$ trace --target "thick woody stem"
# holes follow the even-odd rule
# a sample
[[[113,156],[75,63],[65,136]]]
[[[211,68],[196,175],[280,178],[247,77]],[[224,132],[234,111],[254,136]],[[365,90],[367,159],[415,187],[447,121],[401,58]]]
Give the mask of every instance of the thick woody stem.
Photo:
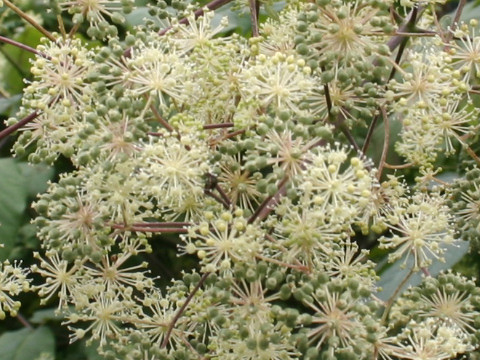
[[[252,29],[252,37],[258,37],[259,35],[258,17],[259,9],[259,1],[257,0],[249,0],[250,11],[251,15]]]

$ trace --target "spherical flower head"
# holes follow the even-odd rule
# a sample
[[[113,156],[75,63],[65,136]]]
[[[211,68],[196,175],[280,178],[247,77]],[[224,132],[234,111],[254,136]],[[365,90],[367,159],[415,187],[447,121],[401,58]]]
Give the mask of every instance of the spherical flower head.
[[[198,140],[191,143],[187,137],[180,139],[174,136],[168,136],[163,138],[153,139],[148,143],[144,145],[142,150],[141,161],[143,165],[140,176],[149,184],[144,190],[145,194],[150,197],[155,198],[161,208],[181,207],[185,199],[189,202],[192,196],[198,202],[203,195],[205,184],[205,175],[210,172],[211,167],[208,162],[210,151],[204,142]]]
[[[108,25],[110,20],[118,24],[123,23],[125,19],[121,12],[128,12],[132,11],[134,4],[134,0],[60,0],[59,5],[62,10],[67,10],[70,14],[74,14],[73,19],[74,23],[81,24],[85,18],[89,22],[90,26],[88,33],[90,35],[94,38],[104,38],[108,35],[116,35],[116,32],[113,27]]]
[[[105,346],[110,338],[117,336],[121,333],[121,328],[119,325],[128,315],[128,310],[133,310],[131,304],[124,302],[115,295],[110,293],[102,292],[98,292],[92,299],[80,312],[73,312],[67,316],[68,320],[64,322],[72,332],[70,335],[70,342],[72,343],[85,337],[87,333],[91,333],[89,343],[95,340],[99,341],[100,346]],[[89,323],[86,329],[78,327],[77,322],[85,322]]]
[[[456,232],[456,236],[469,241],[472,249],[477,252],[480,248],[478,240],[480,232],[480,170],[476,167],[467,171],[464,179],[457,179],[450,190],[450,195],[448,204],[455,219],[454,225]]]
[[[269,323],[254,322],[251,326],[242,329],[241,335],[232,336],[228,338],[218,340],[215,353],[220,359],[233,360],[241,359],[248,360],[275,360],[298,359],[300,354],[291,340],[291,334],[283,328]]]
[[[305,139],[301,136],[297,136],[290,130],[277,131],[272,129],[265,136],[254,149],[267,157],[267,164],[281,168],[286,175],[294,181],[296,175],[298,175],[307,167],[311,157],[311,149],[321,141],[321,138],[315,137]]]
[[[12,264],[7,260],[0,264],[0,319],[5,319],[6,313],[10,313],[11,316],[16,316],[21,305],[20,301],[15,301],[12,297],[18,295],[22,292],[27,292],[30,288],[31,279],[26,278],[29,270],[20,267],[21,263],[16,262]]]
[[[216,272],[230,274],[235,263],[249,263],[255,261],[256,256],[260,254],[262,249],[261,240],[265,235],[260,227],[255,224],[248,224],[240,208],[233,212],[227,211],[216,214],[209,212],[205,213],[205,221],[198,225],[188,228],[188,235],[181,237],[184,243],[180,247],[182,253],[192,254],[196,254],[200,260],[203,271]]]
[[[220,168],[221,172],[218,178],[219,183],[226,192],[228,197],[232,203],[243,209],[249,209],[253,212],[254,208],[259,202],[262,197],[261,193],[257,188],[257,183],[260,177],[258,173],[253,174],[247,170],[243,168],[243,162],[240,155],[235,156],[225,156],[220,163]]]
[[[39,45],[37,49],[40,53],[33,62],[31,71],[36,79],[24,90],[28,94],[33,94],[33,99],[29,100],[26,105],[41,111],[48,107],[59,106],[72,107],[77,109],[87,104],[91,101],[91,90],[86,80],[87,74],[93,65],[92,52],[84,47],[79,39],[60,39],[55,42],[45,39],[43,44]]]
[[[171,105],[179,106],[187,100],[184,95],[183,90],[189,83],[189,76],[191,67],[187,60],[166,45],[165,41],[157,36],[152,39],[153,44],[140,43],[131,49],[131,56],[125,60],[126,66],[126,73],[120,73],[117,77],[128,89],[127,93],[135,97],[148,96],[148,101],[145,107],[147,109],[154,100],[158,102],[161,110],[166,110]]]
[[[396,250],[389,255],[389,261],[393,262],[402,258],[405,256],[403,264],[405,265],[409,257],[413,256],[413,266],[416,271],[423,267],[428,267],[434,258],[443,261],[443,255],[446,249],[446,245],[454,243],[453,230],[451,224],[452,219],[445,204],[445,200],[443,196],[437,193],[426,194],[418,193],[413,195],[409,204],[403,204],[392,209],[391,213],[387,218],[388,226],[392,232],[392,236],[388,237],[384,236],[380,238],[381,248],[392,249]]]
[[[413,319],[418,322],[424,321],[427,319],[435,319],[435,323],[454,329],[458,338],[472,346],[478,346],[478,342],[477,338],[479,334],[478,330],[475,324],[480,314],[480,304],[479,300],[480,290],[473,281],[466,278],[458,274],[449,271],[441,273],[437,278],[426,277],[419,286],[410,288],[401,295],[392,308],[391,319],[399,324],[405,325],[407,319],[399,314],[408,314],[408,319]]]
[[[270,241],[268,245],[273,253],[273,255],[288,264],[297,265],[301,264],[310,269],[322,268],[325,264],[332,252],[333,243],[340,241],[342,230],[340,226],[335,223],[331,223],[322,210],[311,208],[303,204],[295,205],[288,198],[284,198],[278,206],[276,214],[278,218],[272,222],[273,226],[273,234],[275,241]]]
[[[303,304],[314,312],[306,325],[309,344],[332,358],[345,351],[352,351],[354,348],[359,350],[358,357],[362,358],[372,350],[366,339],[368,333],[366,324],[370,321],[370,317],[366,314],[369,312],[367,305],[359,305],[365,300],[359,294],[359,292],[352,292],[344,281],[337,279],[317,287],[309,286],[302,286],[300,289],[303,294]]]
[[[448,99],[439,99],[435,106],[431,108],[422,106],[418,104],[409,108],[408,112],[402,119],[401,141],[396,143],[395,146],[398,153],[407,158],[411,163],[425,166],[435,160],[438,154],[442,153],[448,156],[456,152],[456,144],[461,144],[467,146],[466,140],[475,130],[477,126],[478,110],[473,107],[468,102],[464,105],[460,105],[460,97],[453,96]]]
[[[252,45],[252,51],[254,47],[258,47],[259,53],[268,56],[272,56],[277,52],[281,52],[288,56],[295,53],[295,43],[292,34],[294,33],[297,26],[299,13],[297,7],[293,5],[294,6],[288,6],[279,13],[276,18],[270,17],[260,25],[260,33],[261,37],[258,44]]]
[[[329,276],[331,278],[338,278],[347,281],[351,287],[361,286],[373,290],[378,279],[375,273],[375,265],[372,261],[368,260],[368,250],[360,250],[357,244],[348,239],[346,241],[333,245],[331,253],[324,261],[325,271]]]
[[[100,244],[97,240],[101,238],[100,234],[105,234],[105,222],[109,214],[99,201],[92,199],[85,190],[80,190],[76,188],[80,181],[76,177],[75,172],[67,176],[63,176],[58,184],[52,184],[49,188],[47,193],[42,195],[34,205],[39,216],[34,220],[38,224],[43,224],[39,228],[38,237],[44,241],[44,246],[48,249],[69,249],[86,246],[90,247],[95,250],[103,249],[106,244]]]
[[[81,118],[92,102],[94,91],[88,81],[88,75],[93,67],[93,52],[85,48],[79,39],[58,39],[57,41],[43,40],[42,44],[38,46],[38,54],[32,62],[31,72],[34,76],[34,80],[30,82],[24,91],[23,104],[18,116],[27,117],[28,112],[35,111],[37,116],[20,129],[22,132],[14,149],[18,155],[23,155],[27,147],[36,142],[37,147],[34,152],[29,155],[29,161],[33,163],[53,163],[61,152],[68,158],[74,153],[80,132],[89,126]]]
[[[147,339],[151,343],[155,346],[161,346],[164,341],[168,331],[168,326],[178,311],[178,304],[185,300],[180,292],[175,292],[176,288],[173,285],[170,294],[163,295],[159,290],[154,290],[145,292],[142,301],[143,308],[139,314],[139,320],[136,326]],[[184,343],[185,337],[191,333],[187,327],[189,320],[187,317],[183,316],[176,322],[176,326],[173,328],[168,341],[169,348],[181,348]]]
[[[375,180],[374,175],[370,169],[368,160],[357,157],[349,157],[350,150],[337,144],[335,147],[326,147],[317,149],[311,157],[310,162],[299,178],[300,197],[306,206],[318,209],[324,213],[331,223],[343,224],[344,228],[348,228],[363,217],[363,213],[372,200],[372,190]]]
[[[394,107],[398,110],[408,112],[412,105],[416,105],[427,109],[434,108],[441,97],[446,97],[455,93],[458,87],[450,71],[445,71],[447,64],[445,60],[445,55],[433,49],[422,49],[422,52],[417,52],[411,51],[406,54],[404,62],[410,66],[406,68],[396,66],[396,68],[402,76],[402,83],[393,78],[389,84],[391,92],[386,94],[388,97],[392,97],[400,100],[395,102]]]
[[[202,16],[198,17],[193,13],[189,13],[186,17],[188,20],[187,24],[174,23],[172,32],[170,33],[175,46],[182,55],[196,48],[208,47],[215,36],[226,29],[228,25],[228,18],[224,17],[216,27],[212,27],[212,20],[215,15],[215,13],[206,8]]]
[[[281,53],[276,53],[272,56],[259,55],[256,62],[248,64],[246,69],[242,72],[240,80],[241,84],[240,93],[245,101],[251,101],[255,102],[264,109],[274,112],[281,111],[292,111],[294,114],[300,112],[300,104],[312,90],[314,86],[314,81],[309,75],[311,70],[305,65],[305,61],[292,55],[288,56]]]
[[[350,126],[373,114],[374,108],[371,102],[373,97],[378,97],[378,89],[371,84],[367,87],[363,88],[355,84],[355,81],[344,71],[336,68],[330,72],[323,73],[324,79],[329,79],[332,77],[324,87],[317,87],[308,98],[308,102],[313,114],[317,116],[322,120],[327,122],[331,116],[341,116],[347,123]]]
[[[438,324],[434,318],[428,318],[421,322],[417,322],[412,320],[398,337],[401,348],[397,350],[393,351],[392,355],[397,356],[403,359],[409,359],[414,360],[421,359],[444,360],[451,359],[460,354],[463,354],[473,350],[473,348],[468,341],[456,327],[442,323]]]
[[[299,12],[301,21],[298,25],[299,30],[306,33],[308,37],[305,45],[310,49],[309,56],[317,59],[329,66],[334,67],[339,64],[345,64],[350,65],[356,62],[367,60],[370,55],[377,50],[382,43],[381,39],[386,35],[384,28],[390,22],[385,13],[380,7],[376,7],[370,2],[361,0],[329,2],[318,6],[311,4],[310,11]],[[301,52],[300,48],[296,49]]]
[[[67,260],[62,260],[57,252],[53,251],[48,251],[46,254],[46,258],[41,257],[39,253],[35,252],[34,257],[40,261],[39,266],[35,265],[32,266],[32,271],[39,274],[46,279],[44,283],[35,287],[35,289],[42,298],[41,303],[45,304],[55,295],[59,297],[58,309],[66,308],[68,304],[69,298],[76,285],[77,287],[79,278],[77,274],[79,268],[77,264],[70,264]]]
[[[460,23],[456,30],[453,34],[456,39],[447,44],[447,52],[451,57],[452,65],[460,75],[465,83],[469,83],[480,76],[480,38],[477,33],[478,19],[471,19],[469,24],[464,23]]]

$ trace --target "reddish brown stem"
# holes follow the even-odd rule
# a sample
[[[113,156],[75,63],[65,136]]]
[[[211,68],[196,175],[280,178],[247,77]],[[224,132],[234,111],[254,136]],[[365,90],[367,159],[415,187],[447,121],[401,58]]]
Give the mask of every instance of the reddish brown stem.
[[[263,219],[273,210],[273,206],[277,204],[280,197],[285,194],[286,190],[285,187],[289,179],[286,175],[279,184],[277,192],[275,194],[268,197],[262,202],[256,210],[254,214],[248,219],[248,223],[253,223],[257,219]]]
[[[452,39],[454,31],[456,30],[459,21],[460,21],[463,10],[466,4],[466,0],[460,0],[458,4],[455,16],[450,27],[450,31],[446,36],[446,41],[450,41]]]
[[[259,9],[259,1],[257,0],[249,0],[250,11],[251,15],[252,29],[252,37],[258,37],[259,35],[258,17]]]
[[[0,41],[11,45],[27,51],[47,59],[51,58],[47,55],[31,47],[24,44],[11,39],[7,38],[3,36],[0,36]]]
[[[226,134],[223,139],[223,140],[233,137],[237,135],[243,134],[246,130],[242,129],[243,130],[238,130],[231,133]]]
[[[205,194],[213,198],[219,202],[221,204],[227,209],[229,209],[229,204],[220,196],[216,194],[209,190],[205,190]]]
[[[192,224],[188,222],[147,222],[145,223],[133,223],[132,226],[139,227],[178,227],[189,226]]]
[[[377,179],[380,180],[384,166],[385,164],[388,151],[389,143],[389,139],[390,133],[388,116],[384,107],[382,105],[381,108],[381,112],[383,117],[384,123],[384,140],[383,149],[381,157],[378,168]]]
[[[156,119],[170,132],[172,132],[174,129],[160,114],[153,104],[151,104],[150,107]]]
[[[146,232],[159,233],[187,233],[188,231],[189,230],[179,227],[158,227],[136,226],[129,226],[117,225],[113,225],[112,227],[119,230],[130,231]]]
[[[183,304],[177,312],[172,320],[169,325],[163,341],[161,345],[161,348],[165,348],[167,345],[169,341],[172,332],[174,328],[176,323],[180,318],[191,301],[202,285],[203,285],[210,273],[206,271],[203,275],[197,284],[187,298]]]
[[[234,125],[234,123],[229,122],[231,123],[226,123],[212,124],[204,125],[203,128],[204,130],[215,129],[222,128],[226,128],[233,127]]]
[[[3,0],[4,4],[8,7],[27,22],[31,24],[31,25],[45,36],[50,40],[54,42],[56,41],[55,37],[31,17],[16,6],[11,2],[8,0]]]
[[[8,127],[2,131],[0,133],[0,139],[2,139],[16,131],[39,116],[40,114],[39,112],[35,111],[15,124]]]

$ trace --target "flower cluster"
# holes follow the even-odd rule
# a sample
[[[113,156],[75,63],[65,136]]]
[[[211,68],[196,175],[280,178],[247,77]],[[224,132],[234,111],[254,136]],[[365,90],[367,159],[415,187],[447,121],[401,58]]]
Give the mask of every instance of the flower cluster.
[[[69,330],[71,342],[87,338],[106,359],[150,360],[231,359],[291,360],[296,359],[450,359],[478,350],[479,289],[473,281],[447,270],[434,278],[433,265],[442,266],[448,249],[454,249],[461,236],[477,251],[480,214],[479,170],[461,156],[480,163],[475,151],[478,127],[478,40],[475,24],[454,23],[448,31],[439,26],[433,6],[424,8],[421,1],[333,0],[288,0],[282,11],[257,25],[259,7],[273,12],[273,2],[248,2],[253,22],[251,39],[232,32],[228,20],[211,9],[228,1],[215,1],[201,10],[180,1],[151,1],[149,21],[127,30],[121,25],[134,3],[129,0],[57,1],[60,10],[72,15],[73,23],[60,24],[61,31],[37,47],[18,117],[6,122],[21,132],[12,150],[32,163],[55,163],[59,156],[68,159],[71,170],[61,174],[33,204],[37,236],[41,243],[31,270],[40,281],[33,286],[43,305],[53,305]],[[30,288],[27,271],[6,262],[0,269],[0,317],[17,313],[20,304],[11,298]],[[397,268],[408,267],[408,274],[390,294],[381,294],[379,260]],[[403,290],[411,275],[422,271],[425,275],[420,285]],[[460,171],[447,161],[448,173],[439,165],[459,153]],[[448,184],[445,175],[461,178],[465,177]],[[85,28],[84,41],[74,35]]]

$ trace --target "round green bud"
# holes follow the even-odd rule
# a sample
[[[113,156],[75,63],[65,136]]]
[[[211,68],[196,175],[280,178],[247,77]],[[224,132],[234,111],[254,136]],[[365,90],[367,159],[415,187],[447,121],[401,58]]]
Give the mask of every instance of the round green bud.
[[[257,344],[256,339],[250,338],[248,338],[245,343],[248,349],[253,350],[255,350],[257,348]]]
[[[308,29],[308,25],[307,23],[303,21],[299,21],[297,24],[297,30],[300,32],[306,32]]]
[[[255,270],[250,268],[250,269],[247,270],[245,274],[245,279],[250,282],[253,282],[257,280],[258,279],[258,275],[256,271]]]
[[[289,299],[292,293],[291,290],[290,286],[288,284],[284,284],[280,289],[279,296],[281,300],[285,301]]]
[[[111,19],[113,23],[118,24],[122,24],[126,21],[125,20],[124,16],[119,13],[120,12],[116,12],[112,14]]]
[[[275,277],[269,277],[266,281],[266,285],[267,289],[272,290],[273,290],[277,287],[278,283]]]

